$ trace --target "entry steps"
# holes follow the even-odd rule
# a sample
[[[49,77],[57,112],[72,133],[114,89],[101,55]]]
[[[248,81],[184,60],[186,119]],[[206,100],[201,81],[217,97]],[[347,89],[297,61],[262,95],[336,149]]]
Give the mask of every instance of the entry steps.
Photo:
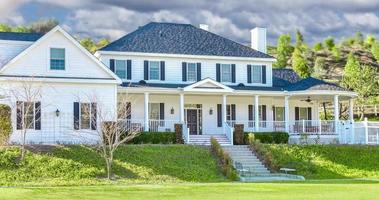
[[[202,145],[209,146],[211,145],[210,141],[211,137],[215,138],[219,143],[222,146],[231,145],[230,140],[225,136],[227,135],[217,134],[218,135],[214,134],[214,135],[209,134],[207,135],[190,135],[189,138],[189,144],[198,145]]]

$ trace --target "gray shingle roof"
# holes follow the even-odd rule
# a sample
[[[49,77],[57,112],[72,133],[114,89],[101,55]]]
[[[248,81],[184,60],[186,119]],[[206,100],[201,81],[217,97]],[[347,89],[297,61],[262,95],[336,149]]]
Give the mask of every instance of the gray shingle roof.
[[[189,24],[162,23],[152,22],[145,25],[102,48],[100,51],[116,51],[131,52],[154,53],[175,54],[198,55],[222,56],[241,57],[272,58],[272,56],[255,50],[249,47],[243,45],[210,32],[201,29]]]
[[[30,41],[32,42],[37,40],[43,36],[43,34],[37,33],[25,33],[7,32],[0,32],[0,40],[6,40],[23,41]]]

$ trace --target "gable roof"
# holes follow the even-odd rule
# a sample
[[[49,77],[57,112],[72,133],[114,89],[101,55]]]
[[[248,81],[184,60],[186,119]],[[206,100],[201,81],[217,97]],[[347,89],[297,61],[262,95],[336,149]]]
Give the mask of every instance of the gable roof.
[[[161,23],[151,22],[126,35],[102,48],[98,51],[109,51],[130,52],[151,53],[174,54],[195,55],[218,56],[240,57],[259,58],[265,58],[272,59],[273,57],[267,54],[257,51],[253,49],[205,30],[201,29],[189,24]]]
[[[225,85],[210,78],[206,78],[204,79],[189,85],[183,88],[183,91],[197,91],[206,90],[210,92],[212,91],[217,92],[232,92],[233,90],[233,89]]]
[[[4,40],[21,41],[28,41],[32,42],[36,41],[44,35],[40,33],[25,33],[7,32],[0,32],[0,40]]]
[[[62,33],[65,37],[69,40],[85,54],[99,66],[108,74],[115,80],[119,83],[122,83],[121,79],[116,75],[107,67],[93,55],[87,50],[76,40],[68,33],[58,25],[41,37],[30,46],[13,58],[3,66],[0,69],[0,73],[2,72],[12,64],[25,55],[30,51],[32,51],[35,47],[39,45],[45,40],[50,37],[53,33],[58,32]]]

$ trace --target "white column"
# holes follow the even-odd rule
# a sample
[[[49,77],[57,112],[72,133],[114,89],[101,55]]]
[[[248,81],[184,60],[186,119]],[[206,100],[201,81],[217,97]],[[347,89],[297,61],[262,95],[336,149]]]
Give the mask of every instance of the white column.
[[[224,134],[225,132],[225,128],[226,118],[227,108],[226,110],[227,104],[226,95],[223,95],[222,102],[222,124]]]
[[[180,106],[179,110],[180,108],[179,114],[180,112],[180,122],[183,123],[184,123],[184,94],[181,93],[180,96]]]
[[[335,133],[338,134],[339,117],[339,104],[338,95],[335,95],[334,98],[334,119]]]
[[[284,112],[285,128],[285,132],[289,133],[289,96],[285,96],[284,103],[284,110],[285,108]]]
[[[145,124],[144,128],[144,131],[149,131],[149,93],[144,93],[144,126]]]
[[[258,132],[259,130],[259,97],[260,96],[256,95],[254,97],[255,114],[254,112],[255,116],[255,131]]]

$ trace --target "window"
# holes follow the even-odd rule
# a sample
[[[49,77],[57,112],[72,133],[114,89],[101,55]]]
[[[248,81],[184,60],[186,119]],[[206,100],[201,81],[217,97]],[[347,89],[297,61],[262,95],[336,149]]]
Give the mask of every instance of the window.
[[[35,107],[34,102],[24,102],[24,111],[25,119],[24,117],[25,123],[25,127],[28,129],[34,129],[35,119]]]
[[[160,104],[158,103],[149,103],[149,119],[155,120],[159,120],[160,118]]]
[[[158,61],[149,61],[149,80],[160,80],[160,62]]]
[[[40,102],[29,102],[17,101],[17,107],[16,112],[17,112],[16,116],[17,130],[27,129],[40,130],[41,126],[41,106]]]
[[[187,81],[197,81],[197,67],[196,63],[187,63]]]
[[[275,107],[274,110],[275,108],[274,112],[275,111],[274,113],[275,121],[285,121],[284,118],[284,107]]]
[[[51,48],[50,51],[50,69],[53,70],[65,70],[65,49],[61,48]]]
[[[126,79],[127,75],[125,74],[127,73],[126,68],[126,61],[124,60],[115,60],[115,72],[117,76],[121,79]]]
[[[266,113],[265,106],[266,105],[260,105],[258,106],[259,110],[259,114],[258,112],[259,117],[259,121],[264,121],[266,120],[265,116],[266,118],[266,114],[265,111]],[[252,111],[253,109],[252,116],[253,114],[252,119],[255,120],[255,106],[253,105]]]
[[[90,104],[88,103],[81,103],[80,107],[81,111],[80,125],[81,129],[90,129],[91,119],[91,111]]]
[[[231,69],[231,65],[229,64],[221,64],[221,82],[232,82],[232,78],[231,75],[232,77]]]
[[[258,65],[253,65],[252,68],[252,82],[255,83],[262,83],[262,66]]]
[[[232,120],[232,114],[231,105],[227,105],[226,108],[226,119],[229,120],[227,121]]]
[[[300,107],[299,110],[299,120],[312,120],[308,118],[308,108],[306,107]]]

